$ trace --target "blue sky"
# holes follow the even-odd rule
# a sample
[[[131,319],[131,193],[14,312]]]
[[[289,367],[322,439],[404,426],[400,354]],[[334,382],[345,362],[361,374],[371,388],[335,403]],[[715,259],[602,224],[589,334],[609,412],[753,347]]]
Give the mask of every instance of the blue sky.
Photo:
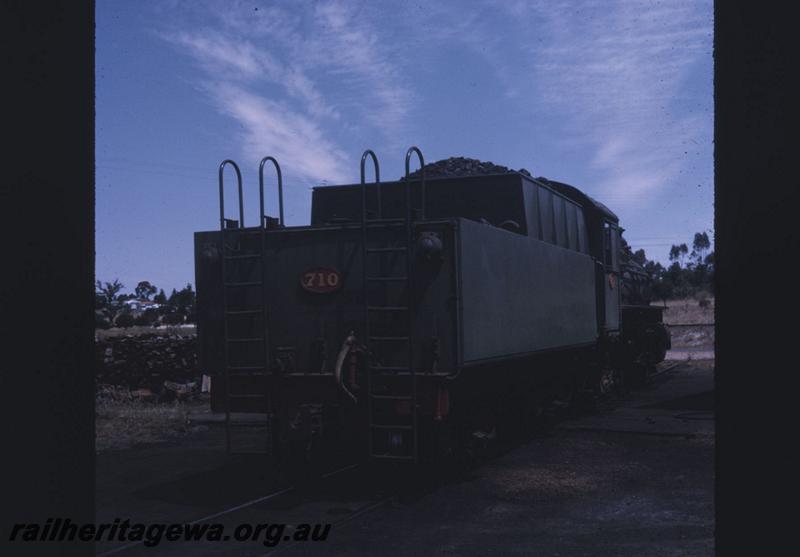
[[[257,163],[264,155],[275,155],[283,170],[287,224],[308,224],[312,186],[358,181],[360,154],[369,147],[378,153],[384,181],[402,176],[405,149],[417,144],[429,162],[456,155],[477,158],[574,184],[618,213],[628,242],[664,263],[671,243],[690,242],[694,232],[713,228],[713,6],[711,0],[666,2],[452,1],[441,2],[313,1],[96,1],[96,276],[102,280],[120,279],[130,292],[139,280],[148,280],[167,291],[194,282],[192,232],[218,227],[217,166],[226,157],[238,161],[244,177],[246,222],[257,223]],[[277,214],[275,193],[267,198],[268,214]],[[226,204],[234,208],[233,186]]]

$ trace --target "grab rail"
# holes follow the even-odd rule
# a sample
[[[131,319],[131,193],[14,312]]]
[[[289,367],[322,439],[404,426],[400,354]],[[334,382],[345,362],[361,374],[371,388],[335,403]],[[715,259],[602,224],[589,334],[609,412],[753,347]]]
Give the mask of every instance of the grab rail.
[[[360,166],[360,174],[362,197],[362,220],[366,222],[366,197],[365,164],[367,157],[370,156],[373,160],[377,200],[378,209],[377,212],[378,219],[380,219],[382,215],[380,188],[380,171],[377,157],[373,151],[367,148],[362,155]]]
[[[284,213],[282,179],[282,175],[280,167],[276,159],[271,156],[266,156],[260,161],[259,168],[259,185],[260,207],[260,226],[264,226],[265,217],[264,200],[264,190],[263,169],[266,162],[268,161],[272,162],[275,167],[277,173],[278,183],[279,213],[279,225],[284,227]]]
[[[227,159],[220,164],[218,173],[220,204],[220,222],[221,230],[225,230],[224,201],[224,167],[229,164],[233,166],[237,176],[238,186],[239,216],[239,227],[244,228],[243,194],[242,189],[242,178],[240,170],[237,164],[233,160]]]
[[[411,146],[407,151],[405,159],[405,179],[407,183],[408,199],[408,208],[410,212],[410,183],[408,185],[410,173],[410,159],[412,152],[416,153],[420,162],[421,184],[421,206],[419,220],[424,220],[425,216],[425,168],[424,159],[420,149],[415,146]]]

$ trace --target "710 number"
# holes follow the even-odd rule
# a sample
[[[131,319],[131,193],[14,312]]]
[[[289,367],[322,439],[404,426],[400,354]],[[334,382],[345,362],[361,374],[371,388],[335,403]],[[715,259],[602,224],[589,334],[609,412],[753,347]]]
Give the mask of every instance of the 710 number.
[[[304,286],[308,288],[334,288],[338,287],[340,279],[338,273],[332,272],[309,272],[304,274]]]

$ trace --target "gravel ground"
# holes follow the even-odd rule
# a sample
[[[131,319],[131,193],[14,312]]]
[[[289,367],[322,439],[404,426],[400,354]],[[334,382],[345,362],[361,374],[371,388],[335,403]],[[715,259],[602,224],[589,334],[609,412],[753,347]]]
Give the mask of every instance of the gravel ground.
[[[637,393],[612,412],[577,417],[484,465],[467,475],[420,497],[361,519],[322,548],[297,547],[293,554],[368,555],[379,546],[383,555],[490,555],[581,556],[702,556],[714,554],[714,458],[713,397],[701,396],[713,389],[713,365],[683,364],[645,391]]]
[[[275,547],[283,555],[443,555],[650,556],[659,557],[712,555],[714,551],[714,485],[713,362],[690,362],[659,375],[653,384],[622,400],[615,408],[567,418],[464,474],[453,474],[423,489],[406,489],[396,501],[335,527],[326,542]],[[129,517],[133,520],[185,521],[197,519],[274,491],[272,472],[260,460],[225,457],[223,428],[212,424],[207,430],[159,444],[145,444],[133,449],[111,450],[97,456],[97,520]],[[306,498],[246,507],[224,518],[227,525],[290,522],[336,522],[353,506],[352,501],[308,493]],[[134,555],[265,555],[267,550],[258,544],[166,544],[153,548],[141,547],[127,553]]]

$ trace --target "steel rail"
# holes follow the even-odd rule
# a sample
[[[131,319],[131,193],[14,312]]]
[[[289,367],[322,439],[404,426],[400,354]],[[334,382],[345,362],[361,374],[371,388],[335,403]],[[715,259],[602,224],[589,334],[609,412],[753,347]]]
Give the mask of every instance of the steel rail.
[[[237,511],[274,498],[293,492],[297,490],[297,486],[290,486],[274,492],[206,516],[194,520],[183,524],[192,525],[232,513]],[[144,544],[146,540],[142,540],[117,547],[99,554],[95,557],[104,557],[118,553]],[[352,464],[324,474],[319,477],[324,478],[328,478],[349,470],[356,468],[360,464]]]
[[[371,502],[364,505],[349,515],[331,524],[331,527],[339,527],[353,520],[379,508],[383,506],[394,499],[397,495],[390,495],[376,501]],[[260,557],[265,557],[272,556],[283,550],[289,550],[298,544],[292,540],[288,540],[280,544],[270,551]]]

